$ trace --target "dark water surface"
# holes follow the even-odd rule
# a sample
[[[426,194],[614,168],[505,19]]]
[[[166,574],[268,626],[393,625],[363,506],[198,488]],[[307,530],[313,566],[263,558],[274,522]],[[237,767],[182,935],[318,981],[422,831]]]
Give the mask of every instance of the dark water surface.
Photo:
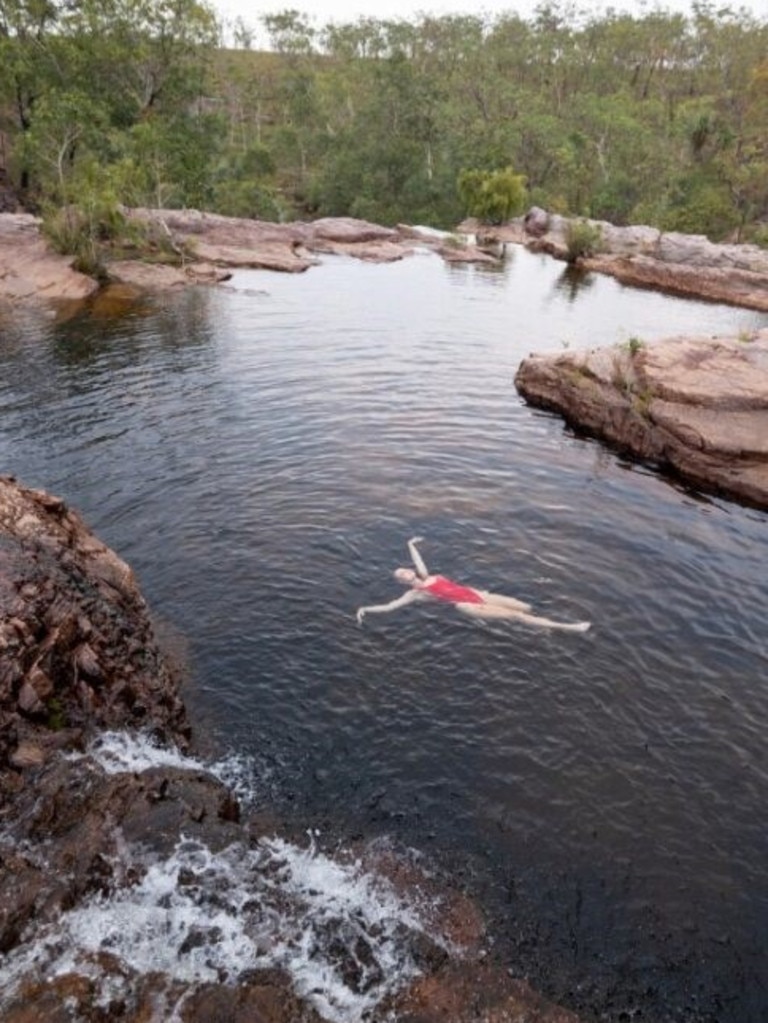
[[[257,754],[269,802],[284,819],[320,828],[326,843],[382,833],[418,848],[482,899],[497,952],[516,975],[528,975],[554,996],[608,1019],[754,1021],[767,1019],[768,876],[766,720],[768,716],[768,515],[692,493],[565,430],[558,419],[523,405],[512,384],[516,366],[527,353],[689,333],[732,334],[768,323],[758,314],[625,289],[605,277],[572,282],[557,263],[515,249],[502,271],[447,267],[426,253],[385,268],[336,259],[299,278],[242,272],[229,291],[189,292],[110,317],[82,315],[63,323],[32,317],[0,322],[0,470],[64,496],[136,570],[152,609],[188,638],[195,673],[193,703],[214,744]],[[410,609],[355,625],[354,608],[400,594],[390,571],[407,560],[405,541],[420,533],[428,567],[481,587],[521,596],[550,617],[594,622],[587,636],[475,623],[444,607]]]

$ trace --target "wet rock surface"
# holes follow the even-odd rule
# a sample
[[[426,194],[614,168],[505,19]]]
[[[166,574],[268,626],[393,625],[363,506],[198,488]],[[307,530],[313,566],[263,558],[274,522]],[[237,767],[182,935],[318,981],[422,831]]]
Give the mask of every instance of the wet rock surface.
[[[158,648],[145,604],[129,566],[96,538],[61,499],[0,477],[0,974],[0,1016],[5,1023],[152,1023],[174,1019],[187,1023],[289,1023],[358,1019],[361,1004],[370,1020],[532,1021],[570,1023],[576,1017],[546,1001],[485,958],[485,929],[476,905],[424,871],[418,861],[384,846],[349,849],[333,860],[275,837],[273,820],[236,796],[236,787],[184,751],[191,732],[177,682]],[[109,737],[138,731],[158,759],[143,764],[127,756],[114,767],[104,752]],[[344,993],[329,1003],[321,980],[303,980],[302,969],[317,969],[314,977],[332,976]],[[400,981],[387,975],[393,947],[401,947],[407,966]],[[331,895],[322,904],[323,870],[332,876]]]
[[[584,352],[568,352],[555,356],[532,356],[522,362],[514,381],[520,393],[532,404],[558,412],[575,428],[587,431],[640,458],[670,469],[695,486],[764,508],[768,506],[768,331],[764,330],[743,337],[711,339],[674,338],[647,344],[637,342]]]
[[[156,647],[147,608],[130,567],[88,530],[81,518],[57,497],[20,486],[13,479],[0,476],[0,796],[21,785],[24,770],[42,765],[53,752],[80,742],[97,728],[144,727],[167,740],[185,745],[190,731],[178,692],[178,681]]]

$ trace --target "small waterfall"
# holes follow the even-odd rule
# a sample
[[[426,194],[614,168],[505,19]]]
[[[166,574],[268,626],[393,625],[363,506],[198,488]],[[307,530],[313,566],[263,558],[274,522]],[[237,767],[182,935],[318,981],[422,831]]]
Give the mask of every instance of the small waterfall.
[[[1,963],[5,980],[0,1011],[30,977],[42,974],[50,979],[72,973],[84,975],[98,982],[100,1002],[107,1006],[136,975],[159,972],[189,989],[206,982],[235,983],[250,971],[277,968],[289,976],[294,991],[330,1023],[355,1023],[418,974],[417,955],[424,942],[429,908],[425,900],[399,892],[387,878],[366,868],[359,857],[333,859],[318,849],[316,834],[309,834],[304,846],[274,836],[237,842],[216,851],[199,840],[181,836],[168,857],[122,843],[114,874],[123,880],[111,893],[92,896],[48,925],[38,927]],[[107,732],[86,753],[103,771],[136,773],[160,767],[211,773],[243,793],[252,781],[250,764],[241,757],[209,763],[157,745],[147,738]]]

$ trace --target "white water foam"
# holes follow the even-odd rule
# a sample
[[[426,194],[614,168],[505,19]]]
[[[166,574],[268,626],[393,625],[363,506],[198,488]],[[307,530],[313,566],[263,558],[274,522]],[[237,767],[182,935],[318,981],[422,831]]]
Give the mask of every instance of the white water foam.
[[[212,775],[224,784],[239,799],[247,803],[253,798],[256,772],[253,758],[234,753],[210,762],[183,753],[174,747],[161,745],[154,737],[145,733],[103,732],[90,744],[86,752],[106,774],[141,773],[149,769],[167,767]]]
[[[288,973],[297,994],[311,1003],[322,1017],[334,1023],[357,1023],[386,996],[399,988],[418,972],[412,956],[413,941],[426,929],[418,909],[397,893],[387,880],[362,870],[359,863],[343,865],[318,852],[312,843],[305,850],[275,837],[250,848],[238,843],[216,853],[200,842],[181,840],[169,858],[147,862],[136,852],[132,865],[144,869],[142,881],[109,897],[97,897],[66,914],[9,957],[3,965],[7,990],[32,973],[56,976],[76,971],[94,976],[94,955],[106,951],[119,960],[121,968],[142,973],[159,971],[171,979],[193,984],[211,981],[235,981],[247,970],[277,967]],[[106,988],[114,985],[116,977],[104,978]],[[111,992],[104,992],[101,1001],[108,1002]]]
[[[387,996],[399,989],[418,973],[414,949],[423,946],[429,907],[400,894],[386,878],[363,868],[359,860],[344,864],[318,851],[312,835],[304,848],[275,837],[213,851],[198,840],[182,839],[168,858],[160,859],[143,848],[121,847],[116,874],[142,878],[108,896],[95,896],[45,927],[36,927],[19,948],[0,962],[4,979],[0,1008],[8,1003],[24,978],[42,974],[51,977],[75,971],[95,978],[104,1006],[127,984],[126,973],[160,972],[182,983],[235,982],[247,971],[277,967],[288,975],[298,996],[309,1001],[329,1023],[359,1023]],[[198,771],[212,769],[202,761],[157,745],[144,738],[108,732],[88,752],[109,773],[167,766]],[[98,954],[105,952],[116,958],[121,970],[100,973]]]

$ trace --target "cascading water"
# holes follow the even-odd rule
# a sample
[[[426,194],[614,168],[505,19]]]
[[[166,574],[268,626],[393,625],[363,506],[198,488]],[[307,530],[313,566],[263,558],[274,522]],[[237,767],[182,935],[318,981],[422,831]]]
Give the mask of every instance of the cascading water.
[[[110,893],[94,896],[48,925],[34,928],[0,965],[4,980],[0,1007],[14,997],[25,980],[34,975],[84,974],[98,985],[98,1001],[105,1006],[118,997],[129,978],[155,971],[188,987],[208,982],[236,982],[251,971],[277,968],[288,974],[295,992],[331,1023],[356,1023],[419,972],[413,949],[426,934],[428,905],[414,893],[401,893],[382,875],[365,868],[359,858],[334,859],[320,851],[312,833],[303,847],[278,837],[262,838],[252,844],[239,842],[215,851],[199,840],[181,838],[167,858],[121,843],[114,874],[123,880]],[[238,756],[209,764],[161,746],[146,737],[109,732],[95,741],[87,755],[99,769],[114,775],[168,768],[193,772],[209,771],[247,796],[250,765]]]

